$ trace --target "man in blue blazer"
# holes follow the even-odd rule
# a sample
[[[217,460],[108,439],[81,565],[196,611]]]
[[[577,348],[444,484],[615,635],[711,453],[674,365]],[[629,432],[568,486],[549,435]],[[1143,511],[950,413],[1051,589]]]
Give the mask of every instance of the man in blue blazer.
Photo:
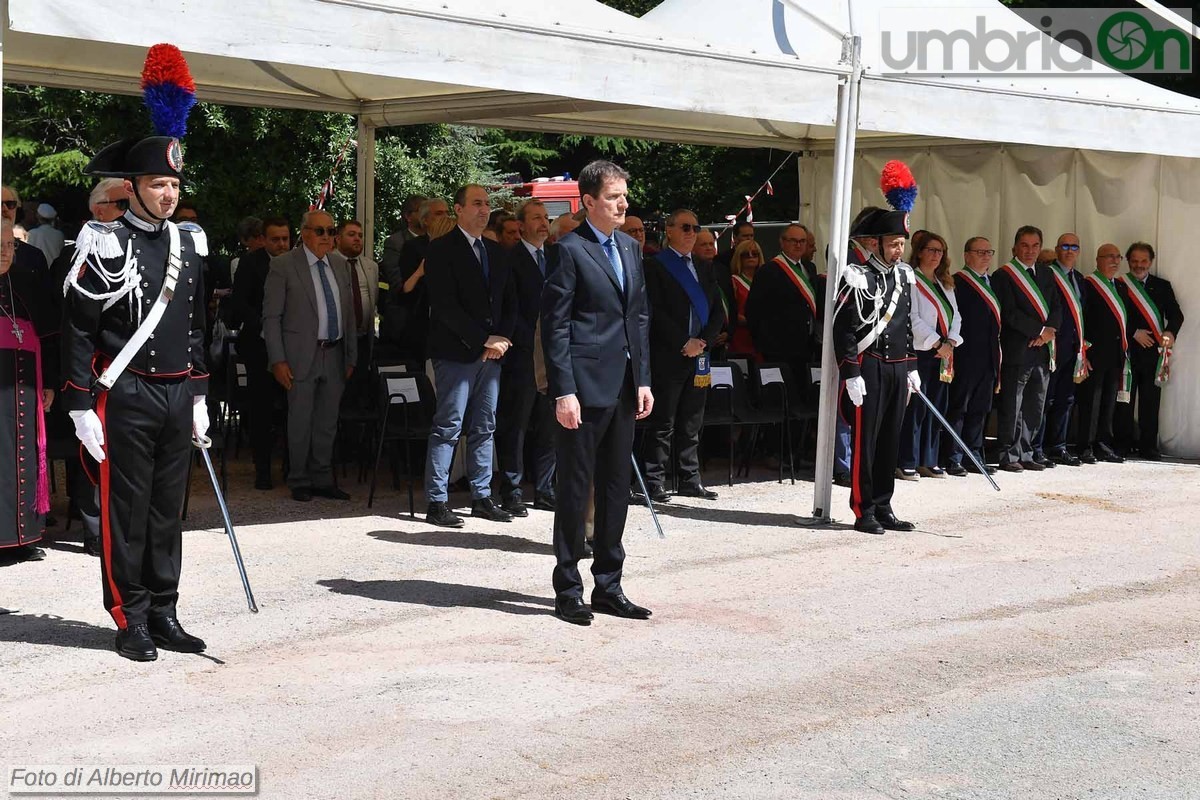
[[[649,361],[649,317],[640,245],[619,230],[628,207],[627,190],[628,173],[611,162],[600,160],[588,164],[579,175],[580,194],[588,216],[578,229],[559,240],[559,264],[547,277],[542,297],[542,334],[550,396],[556,400],[558,487],[553,540],[557,564],[553,573],[556,616],[572,624],[590,625],[593,610],[633,619],[647,619],[652,612],[627,600],[621,584],[624,552],[621,541],[628,507],[634,421],[648,416],[653,408]],[[583,555],[589,491],[595,486],[595,509],[592,611],[582,601],[583,586],[577,563]]]

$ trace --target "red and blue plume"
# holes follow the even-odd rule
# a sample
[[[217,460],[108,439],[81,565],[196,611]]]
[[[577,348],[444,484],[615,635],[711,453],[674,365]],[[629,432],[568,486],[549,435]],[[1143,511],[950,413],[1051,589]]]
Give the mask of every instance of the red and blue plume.
[[[157,135],[181,138],[185,135],[188,114],[196,102],[194,81],[181,51],[172,44],[157,44],[150,48],[143,68],[141,84],[144,102],[150,112]]]
[[[912,212],[918,193],[918,187],[914,177],[906,164],[898,160],[891,160],[884,165],[881,175],[880,187],[889,205],[897,211]]]

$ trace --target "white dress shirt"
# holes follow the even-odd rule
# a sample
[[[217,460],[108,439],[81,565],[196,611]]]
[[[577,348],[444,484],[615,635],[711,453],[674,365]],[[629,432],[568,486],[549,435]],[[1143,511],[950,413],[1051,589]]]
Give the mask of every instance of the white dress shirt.
[[[932,349],[942,337],[938,329],[938,314],[936,306],[925,295],[919,284],[912,286],[912,300],[910,314],[915,350],[924,351]],[[960,334],[961,320],[956,301],[954,289],[949,289],[935,279],[948,298],[952,313],[948,339],[956,346],[962,345],[963,340]]]
[[[319,259],[305,245],[301,245],[309,265],[311,278],[314,286],[318,316],[318,339],[325,340],[328,334],[328,311],[326,307],[326,299],[317,263]],[[345,319],[340,303],[340,291],[332,263],[327,256],[323,259],[326,266],[326,277],[332,291],[339,326],[338,335],[334,338],[341,338]]]

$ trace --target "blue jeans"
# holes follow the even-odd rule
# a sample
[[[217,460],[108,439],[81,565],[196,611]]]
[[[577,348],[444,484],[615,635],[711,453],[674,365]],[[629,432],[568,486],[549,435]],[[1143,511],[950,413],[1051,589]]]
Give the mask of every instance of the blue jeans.
[[[473,501],[490,497],[496,408],[499,391],[500,363],[494,360],[465,363],[440,359],[432,359],[437,404],[430,432],[426,470],[426,493],[428,502],[446,502],[448,498],[448,477],[460,433],[465,429],[467,440],[467,466]]]
[[[835,444],[835,473],[848,475],[850,471],[851,447],[851,434],[848,422],[839,414],[837,421]]]

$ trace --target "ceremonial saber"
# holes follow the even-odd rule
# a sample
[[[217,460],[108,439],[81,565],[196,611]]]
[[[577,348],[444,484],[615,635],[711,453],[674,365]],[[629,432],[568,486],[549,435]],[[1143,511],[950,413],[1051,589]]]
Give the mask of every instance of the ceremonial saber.
[[[654,508],[652,500],[648,492],[647,487],[637,463],[636,457],[631,452],[631,460],[633,471],[636,476],[647,506],[649,509],[660,539],[665,539],[665,535]]]
[[[976,466],[981,474],[985,476],[995,490],[999,492],[1000,488],[987,469],[985,465],[981,463],[975,455],[972,449],[967,446],[941,413],[937,409],[930,399],[919,389],[912,389],[912,393],[921,398],[931,412],[942,425],[962,450]]]
[[[205,436],[194,438],[192,443],[200,450],[213,486],[223,519],[225,530],[229,540],[244,589],[249,609],[253,613],[258,613],[259,609],[256,604],[248,578],[225,500],[222,493],[219,482],[208,451],[211,445],[211,439]]]

